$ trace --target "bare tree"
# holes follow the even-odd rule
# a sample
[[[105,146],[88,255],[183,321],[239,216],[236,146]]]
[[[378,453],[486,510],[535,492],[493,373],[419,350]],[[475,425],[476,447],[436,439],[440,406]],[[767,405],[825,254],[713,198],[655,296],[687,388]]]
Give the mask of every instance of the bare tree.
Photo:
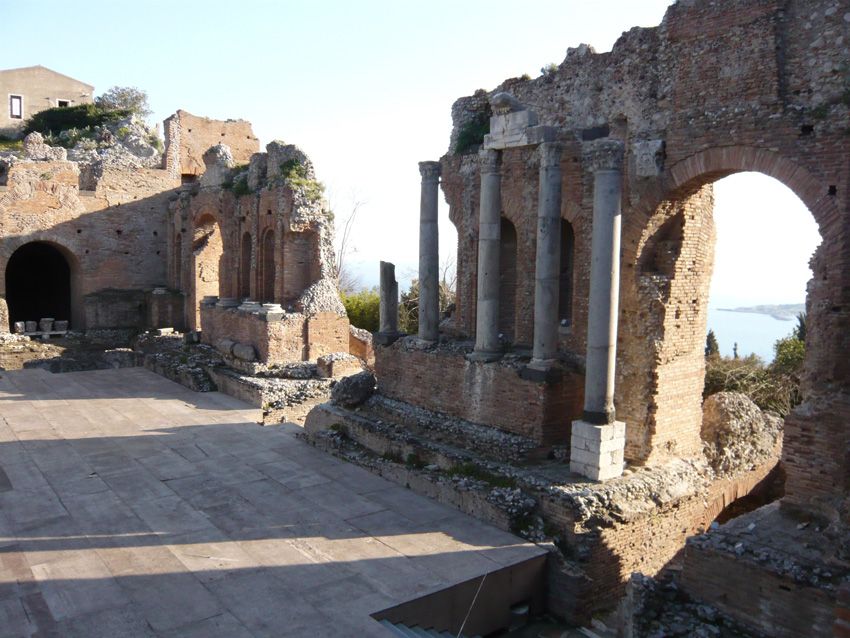
[[[351,253],[356,252],[356,247],[351,243],[352,231],[359,212],[365,206],[366,202],[359,199],[352,193],[351,204],[351,210],[342,224],[342,233],[337,233],[338,245],[334,267],[334,272],[339,290],[344,293],[352,293],[361,287],[360,277],[352,271],[347,260]]]

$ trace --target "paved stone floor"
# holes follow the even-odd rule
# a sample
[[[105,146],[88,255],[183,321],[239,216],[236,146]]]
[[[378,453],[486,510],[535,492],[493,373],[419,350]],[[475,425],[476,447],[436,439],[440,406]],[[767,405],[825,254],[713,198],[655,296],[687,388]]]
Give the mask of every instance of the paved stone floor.
[[[318,451],[295,437],[296,426],[265,428],[256,425],[257,410],[219,393],[196,394],[140,368],[52,375],[40,370],[0,372],[0,637],[11,636],[198,636],[358,636],[385,635],[368,614],[541,553],[540,549]]]

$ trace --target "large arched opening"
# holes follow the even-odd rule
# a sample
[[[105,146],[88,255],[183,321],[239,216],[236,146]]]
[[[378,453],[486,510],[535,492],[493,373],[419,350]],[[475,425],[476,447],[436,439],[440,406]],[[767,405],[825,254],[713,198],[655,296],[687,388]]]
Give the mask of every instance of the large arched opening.
[[[50,318],[69,321],[72,328],[80,328],[80,319],[79,308],[73,308],[76,301],[76,271],[74,259],[63,249],[49,242],[35,241],[20,246],[11,256],[7,264],[5,274],[5,288],[11,324],[18,321],[38,321],[43,318]]]
[[[702,452],[703,393],[706,389],[706,334],[719,305],[749,306],[790,304],[805,301],[809,334],[805,346],[805,362],[800,373],[801,391],[804,396],[812,374],[826,363],[819,336],[827,278],[823,249],[830,240],[828,200],[820,194],[821,187],[801,168],[758,150],[742,148],[731,152],[728,148],[704,152],[673,167],[671,193],[642,217],[635,214],[624,226],[623,324],[620,332],[622,361],[618,368],[618,414],[627,424],[627,459],[638,464],[656,464],[670,458],[695,456]],[[792,206],[807,213],[796,213],[795,228],[808,223],[824,240],[809,262],[814,273],[805,292],[802,285],[769,299],[760,295],[766,290],[784,290],[776,282],[777,270],[755,255],[754,246],[773,242],[776,258],[788,261],[791,248],[803,230],[782,241],[771,239],[770,231],[788,223],[767,200],[765,182],[770,182]],[[751,219],[761,217],[728,247],[724,240],[715,252],[715,184],[725,178],[746,180],[737,192],[749,189],[758,195],[752,202],[741,199],[731,215]],[[756,272],[764,281],[749,284],[752,301],[733,304],[712,300],[710,289],[717,259],[731,259],[736,263],[723,266],[739,279]],[[790,320],[768,339],[772,341],[793,331],[795,322]],[[757,349],[739,344],[739,358]],[[745,320],[745,314],[728,313],[730,321]],[[733,343],[721,344],[722,354],[731,354]],[[798,266],[804,268],[808,259],[797,252]],[[798,416],[793,409],[786,420],[786,425]],[[750,171],[762,174],[751,177],[736,175]],[[716,186],[722,193],[726,186],[725,180]]]

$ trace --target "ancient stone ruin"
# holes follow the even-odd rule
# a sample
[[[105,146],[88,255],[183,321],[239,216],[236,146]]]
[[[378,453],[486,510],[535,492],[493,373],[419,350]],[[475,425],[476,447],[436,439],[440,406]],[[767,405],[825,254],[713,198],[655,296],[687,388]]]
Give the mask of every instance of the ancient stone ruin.
[[[580,626],[603,617],[627,635],[730,635],[850,635],[850,500],[850,329],[850,141],[850,6],[838,0],[678,0],[658,27],[631,29],[605,54],[582,44],[538,78],[513,78],[455,101],[449,149],[441,159],[421,162],[418,335],[400,334],[395,266],[381,262],[381,318],[376,338],[350,326],[334,283],[332,226],[312,162],[297,146],[274,141],[262,152],[248,122],[210,120],[179,111],[165,122],[166,148],[154,160],[145,147],[70,155],[33,135],[25,142],[25,157],[0,158],[0,330],[20,333],[0,340],[20,349],[33,336],[126,329],[142,333],[130,348],[109,351],[115,365],[143,365],[196,390],[219,389],[263,408],[266,422],[303,421],[307,439],[318,447],[547,548],[546,597],[533,607]],[[811,259],[803,401],[783,422],[732,393],[703,400],[708,293],[714,258],[713,182],[739,171],[758,171],[784,183],[807,205],[824,240]],[[442,193],[457,233],[458,290],[454,313],[442,318],[438,301],[438,202]]]
[[[554,541],[547,608],[579,622],[616,605],[634,571],[653,576],[675,563],[682,569],[681,584],[692,598],[715,606],[732,622],[769,635],[828,635],[834,623],[846,629],[839,592],[847,573],[848,369],[846,222],[848,214],[847,68],[848,7],[832,0],[809,2],[681,2],[670,7],[660,27],[625,32],[611,53],[597,54],[587,45],[569,50],[565,62],[536,79],[515,78],[455,101],[449,151],[439,161],[421,162],[419,333],[376,342],[376,390],[356,408],[334,401],[311,412],[305,425],[314,443],[419,491],[531,538]],[[781,446],[772,419],[757,417],[757,426],[703,429],[704,346],[714,238],[712,182],[739,171],[759,171],[784,183],[804,201],[818,224],[823,241],[813,258],[806,309],[813,334],[807,341],[804,402],[785,419]],[[458,294],[455,314],[440,324],[436,286],[436,203],[440,184],[458,234]],[[755,501],[784,477],[784,496],[778,503],[739,517],[716,534],[708,528],[730,503],[748,494]],[[718,439],[735,452],[717,451]]]

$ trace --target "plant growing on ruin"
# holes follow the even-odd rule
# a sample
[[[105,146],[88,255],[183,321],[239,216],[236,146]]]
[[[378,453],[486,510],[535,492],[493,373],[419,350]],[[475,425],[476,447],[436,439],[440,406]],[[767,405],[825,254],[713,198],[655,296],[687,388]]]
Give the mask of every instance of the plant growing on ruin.
[[[301,191],[310,202],[317,202],[321,200],[324,193],[324,185],[317,180],[310,178],[306,166],[296,159],[291,159],[284,162],[280,165],[281,174],[292,189]]]
[[[489,108],[486,111],[480,112],[461,126],[456,140],[454,152],[459,155],[476,149],[484,142],[484,136],[490,132],[490,119],[491,115]]]
[[[131,114],[126,110],[106,110],[94,104],[82,104],[76,106],[46,109],[35,114],[28,119],[24,128],[24,134],[38,132],[45,136],[52,134],[59,135],[62,131],[87,129],[92,130],[97,126],[120,120]]]

